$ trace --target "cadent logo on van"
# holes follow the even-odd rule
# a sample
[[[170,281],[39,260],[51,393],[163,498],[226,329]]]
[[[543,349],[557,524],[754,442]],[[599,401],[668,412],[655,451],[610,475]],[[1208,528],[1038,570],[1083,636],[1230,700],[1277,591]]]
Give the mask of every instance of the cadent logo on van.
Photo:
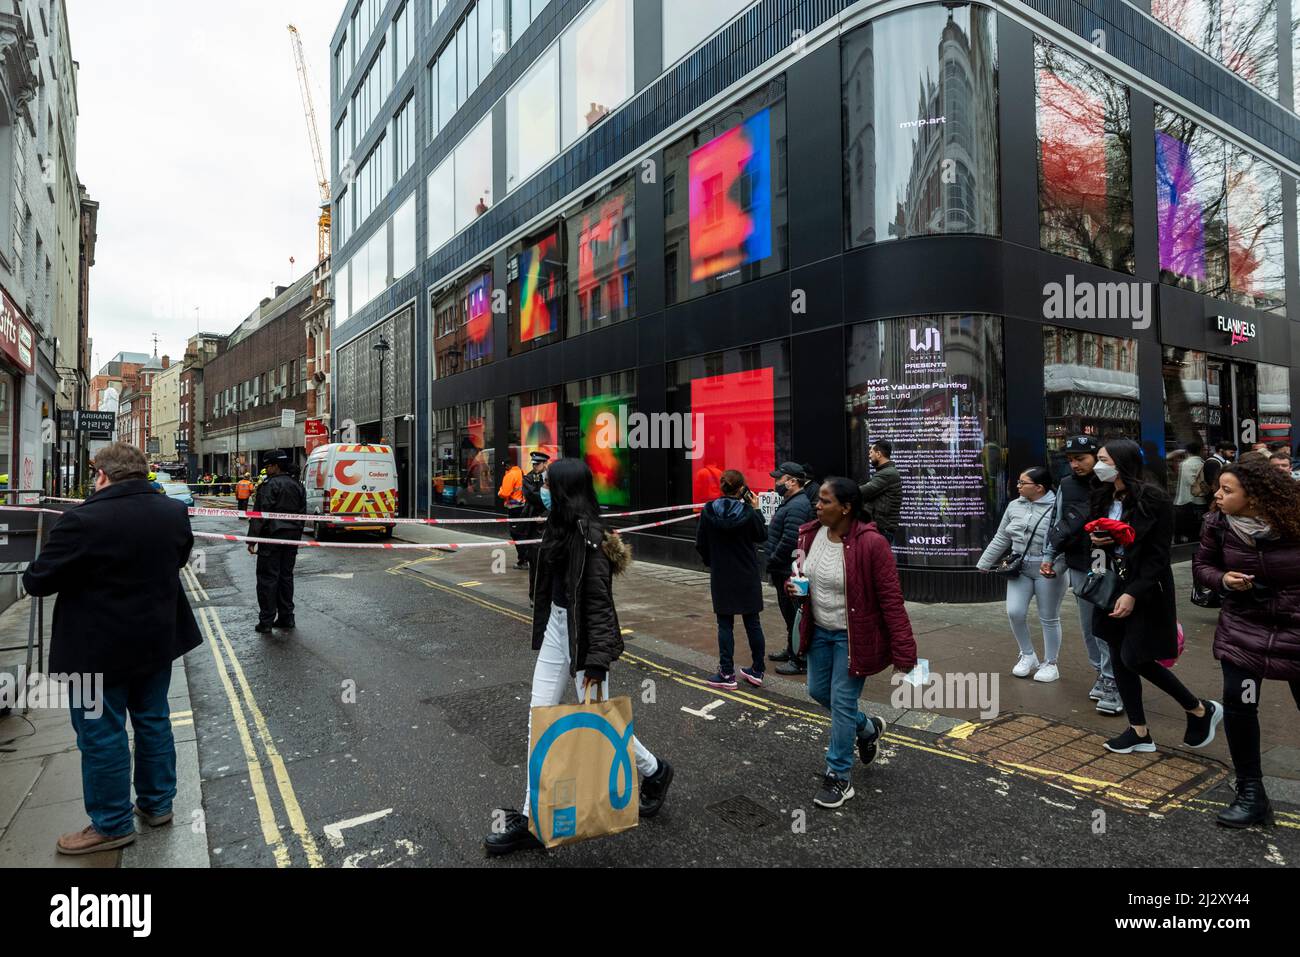
[[[381,478],[388,478],[390,474],[385,471],[372,471],[368,473],[368,477],[372,479]]]

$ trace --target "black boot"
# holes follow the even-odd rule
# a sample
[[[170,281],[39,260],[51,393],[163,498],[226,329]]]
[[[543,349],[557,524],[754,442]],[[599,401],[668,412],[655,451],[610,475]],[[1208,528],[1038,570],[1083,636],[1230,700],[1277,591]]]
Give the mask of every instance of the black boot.
[[[489,834],[484,841],[485,849],[490,856],[496,856],[508,854],[517,850],[532,849],[540,849],[545,847],[531,831],[528,817],[512,809],[505,809],[504,831]]]
[[[650,818],[657,814],[661,808],[674,775],[673,767],[665,760],[659,757],[658,762],[659,766],[654,775],[642,779],[641,784],[639,808],[639,814],[641,818]]]
[[[1272,809],[1261,779],[1237,779],[1237,796],[1230,806],[1217,816],[1218,823],[1226,827],[1235,828],[1244,828],[1257,824],[1272,824]]]

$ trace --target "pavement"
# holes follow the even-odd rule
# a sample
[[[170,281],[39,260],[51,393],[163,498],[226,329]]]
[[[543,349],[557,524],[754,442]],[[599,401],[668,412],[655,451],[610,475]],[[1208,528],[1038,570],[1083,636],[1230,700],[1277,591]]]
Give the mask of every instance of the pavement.
[[[1181,748],[1182,717],[1151,688],[1147,695],[1157,755],[1114,756],[1100,746],[1124,721],[1097,714],[1085,695],[1092,681],[1075,619],[1067,614],[1060,682],[1044,684],[1009,677],[1017,653],[1001,605],[908,605],[921,653],[936,674],[972,674],[998,695],[993,710],[899,701],[887,675],[868,681],[863,706],[891,721],[877,762],[853,771],[858,797],[833,813],[810,806],[829,720],[800,681],[769,674],[763,688],[716,692],[701,680],[716,667],[716,636],[705,571],[637,562],[614,585],[627,651],[612,675],[614,693],[632,695],[639,737],[679,769],[665,813],[616,838],[488,862],[480,845],[498,807],[519,806],[526,749],[531,653],[526,572],[514,570],[514,549],[452,527],[401,526],[395,543],[477,543],[457,553],[383,549],[379,535],[355,533],[376,551],[303,549],[297,562],[297,631],[257,636],[252,559],[241,545],[203,540],[194,566],[182,574],[206,640],[176,671],[174,717],[194,723],[178,729],[182,783],[177,826],[143,836],[121,856],[102,854],[98,866],[162,866],[169,858],[143,856],[151,847],[219,867],[540,866],[850,864],[898,865],[1288,867],[1300,860],[1300,723],[1285,687],[1265,684],[1261,716],[1269,792],[1278,810],[1278,826],[1235,833],[1214,826],[1212,815],[1233,799],[1223,738],[1201,752]],[[41,716],[37,734],[13,717],[0,724],[0,740],[29,733],[21,751],[0,755],[0,864],[95,864],[53,855],[54,837],[83,825],[75,746],[65,712]],[[1177,673],[1202,696],[1214,696],[1220,674],[1209,650],[1215,613],[1180,603],[1188,644]],[[27,621],[20,607],[0,617],[0,645],[21,644]],[[771,645],[783,628],[770,587],[763,623]],[[231,531],[229,519],[203,519],[195,530]],[[1189,567],[1174,569],[1183,588]]]

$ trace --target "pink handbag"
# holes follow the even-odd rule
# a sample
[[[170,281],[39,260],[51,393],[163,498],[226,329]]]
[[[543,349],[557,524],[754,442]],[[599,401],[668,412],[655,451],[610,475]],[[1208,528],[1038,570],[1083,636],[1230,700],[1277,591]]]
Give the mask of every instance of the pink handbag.
[[[1159,664],[1166,668],[1173,668],[1183,653],[1185,646],[1185,638],[1183,628],[1181,623],[1177,623],[1177,657],[1170,659],[1158,660]]]

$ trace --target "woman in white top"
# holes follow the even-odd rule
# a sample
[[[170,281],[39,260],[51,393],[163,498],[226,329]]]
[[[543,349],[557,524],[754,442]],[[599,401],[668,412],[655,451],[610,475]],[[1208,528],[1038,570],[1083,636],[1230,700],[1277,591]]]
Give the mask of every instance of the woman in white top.
[[[977,568],[988,573],[1009,553],[1017,553],[1023,557],[1020,573],[1008,580],[1006,606],[1012,632],[1019,646],[1020,656],[1011,674],[1022,678],[1031,675],[1039,682],[1053,682],[1059,679],[1057,660],[1062,639],[1060,607],[1066,591],[1067,579],[1058,574],[1064,567],[1064,559],[1058,556],[1049,575],[1043,575],[1044,551],[1055,517],[1057,501],[1051,486],[1051,473],[1044,467],[1036,466],[1023,472],[1015,485],[1020,496],[1008,505],[997,532],[979,560]],[[1040,664],[1029,633],[1028,612],[1030,599],[1036,599],[1038,616],[1043,633],[1044,655]]]

